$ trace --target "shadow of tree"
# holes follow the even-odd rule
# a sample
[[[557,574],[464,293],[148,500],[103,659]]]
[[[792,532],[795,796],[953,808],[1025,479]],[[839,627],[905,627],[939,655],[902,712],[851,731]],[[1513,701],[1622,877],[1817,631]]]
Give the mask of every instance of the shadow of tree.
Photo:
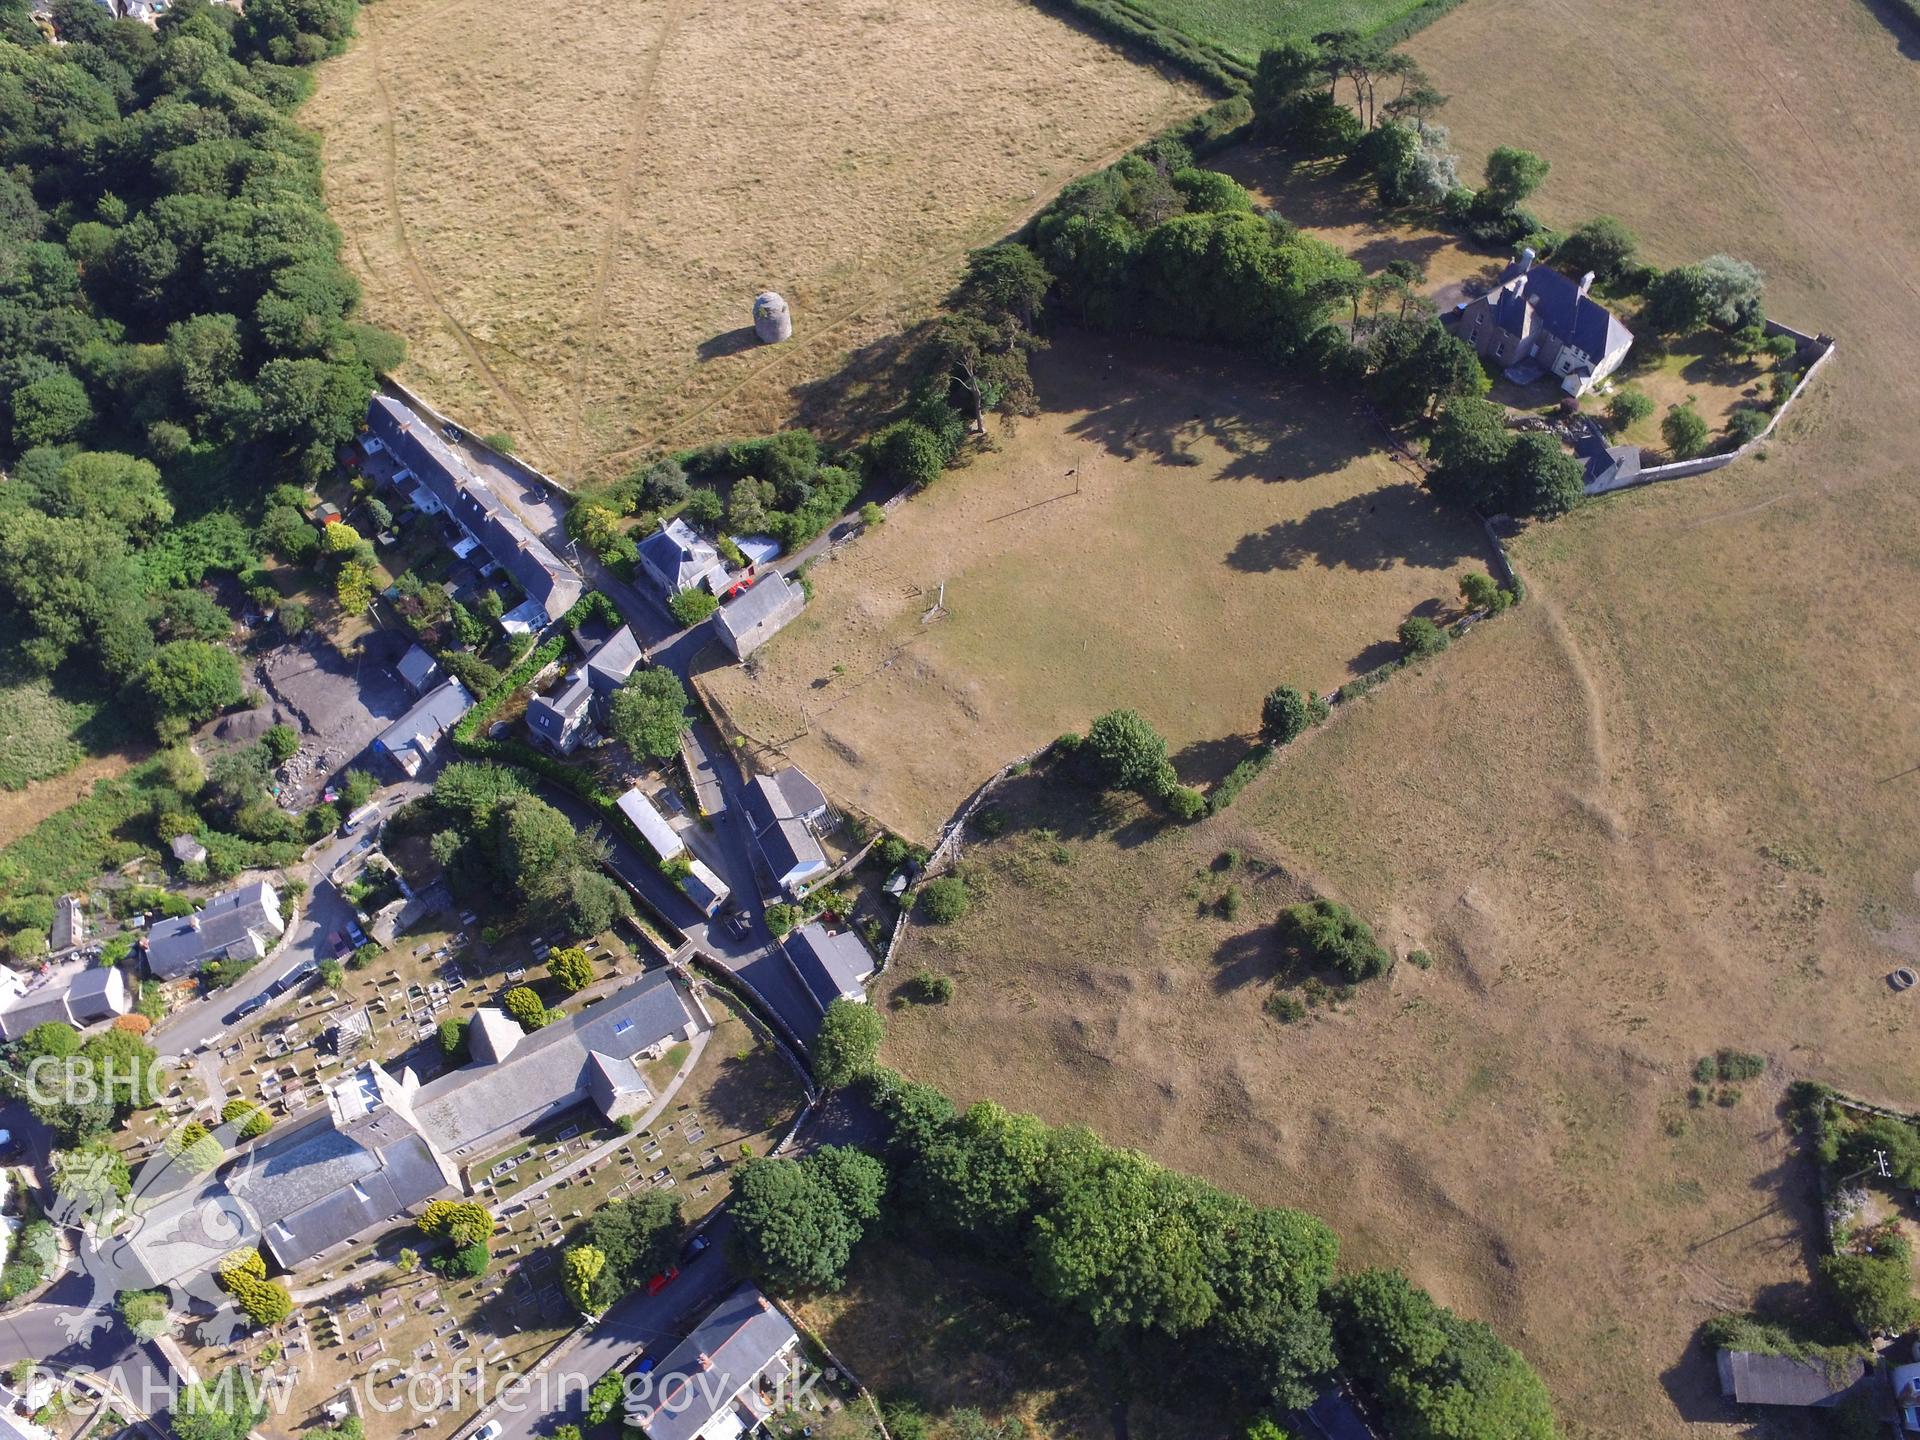
[[[1216,948],[1213,984],[1216,993],[1230,993],[1272,978],[1282,957],[1272,938],[1269,927],[1262,926],[1230,937]]]
[[[905,400],[912,388],[912,358],[929,337],[930,325],[923,323],[906,332],[886,335],[853,350],[832,374],[797,384],[788,391],[799,421],[831,445],[848,445],[869,433]]]
[[[1371,644],[1350,659],[1347,667],[1350,674],[1357,676],[1366,674],[1400,657],[1403,648],[1394,640],[1382,639]]]
[[[1896,40],[1899,52],[1903,57],[1913,60],[1920,60],[1920,22],[1893,0],[1866,0],[1866,6]]]
[[[1410,481],[1350,497],[1243,537],[1226,556],[1228,565],[1247,574],[1295,569],[1311,561],[1327,569],[1384,570],[1399,564],[1443,566],[1458,558],[1458,539],[1436,522],[1436,504]]]
[[[1219,782],[1242,760],[1246,758],[1254,741],[1247,735],[1229,735],[1219,738],[1194,741],[1170,757],[1183,783],[1192,786],[1210,786]]]

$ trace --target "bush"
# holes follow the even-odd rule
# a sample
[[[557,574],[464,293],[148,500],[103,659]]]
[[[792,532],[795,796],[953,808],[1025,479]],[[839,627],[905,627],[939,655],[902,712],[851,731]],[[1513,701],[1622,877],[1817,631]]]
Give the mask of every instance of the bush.
[[[1622,389],[1612,396],[1608,402],[1607,411],[1610,422],[1616,430],[1623,430],[1652,415],[1655,403],[1641,391],[1634,389]]]
[[[1164,791],[1161,798],[1176,819],[1190,823],[1198,820],[1208,813],[1208,798],[1197,788],[1175,784]]]
[[[570,946],[551,951],[548,960],[549,973],[567,994],[577,993],[591,983],[594,977],[592,962],[584,949]]]
[[[452,1017],[439,1022],[437,1029],[437,1039],[444,1056],[453,1061],[462,1061],[467,1057],[468,1047],[466,1022]]]
[[[1405,621],[1399,626],[1398,637],[1405,659],[1414,660],[1430,657],[1443,651],[1449,643],[1448,636],[1431,619],[1415,616]]]
[[[358,946],[348,958],[348,967],[355,970],[363,969],[369,965],[383,953],[382,948],[376,943],[369,941]]]
[[[871,439],[870,448],[874,464],[880,475],[902,487],[931,484],[944,469],[951,452],[939,436],[925,426],[911,420],[900,420],[886,427]]]
[[[1733,448],[1739,448],[1758,438],[1772,420],[1767,411],[1753,406],[1742,406],[1733,410],[1728,417],[1727,436]]]
[[[274,724],[267,729],[261,737],[275,765],[282,764],[296,753],[300,745],[299,733],[292,727],[285,724]]]
[[[477,1278],[485,1273],[490,1263],[491,1253],[488,1245],[483,1242],[459,1248],[450,1253],[437,1257],[430,1263],[437,1272],[449,1278]]]
[[[669,608],[676,619],[684,626],[691,626],[711,616],[719,607],[719,602],[715,596],[702,588],[691,588],[675,594],[669,603]]]
[[[1353,982],[1387,973],[1393,963],[1391,955],[1378,943],[1370,927],[1345,906],[1331,900],[1321,899],[1289,907],[1278,917],[1279,940],[1303,963],[1331,967]]]
[[[1671,455],[1676,459],[1684,460],[1698,455],[1705,449],[1710,433],[1707,422],[1691,404],[1672,406],[1661,422],[1662,436]]]
[[[929,923],[943,925],[956,922],[966,914],[970,906],[970,896],[965,883],[955,876],[945,876],[929,882],[919,891],[918,908],[923,918]]]
[[[769,930],[775,937],[781,937],[789,933],[801,921],[801,913],[796,906],[782,902],[777,902],[765,908],[765,919]]]
[[[1490,576],[1479,572],[1469,572],[1461,577],[1459,584],[1460,593],[1470,608],[1492,610],[1503,608],[1504,593]]]
[[[1307,1014],[1307,1007],[1303,1000],[1288,992],[1275,990],[1268,998],[1264,1007],[1269,1015],[1282,1023],[1293,1023],[1305,1018]]]
[[[1084,745],[1110,785],[1151,793],[1164,787],[1163,771],[1168,767],[1166,741],[1137,711],[1120,709],[1101,714],[1089,729]]]
[[[525,986],[514,986],[505,992],[501,999],[502,1008],[528,1032],[545,1027],[555,1017],[547,1009],[533,990]]]
[[[921,1004],[943,1004],[950,1000],[954,992],[954,984],[950,977],[922,969],[903,988],[909,999]]]
[[[1270,691],[1263,702],[1261,734],[1273,745],[1285,745],[1302,733],[1314,720],[1313,705],[1302,691],[1290,685],[1282,685]]]
[[[812,1060],[816,1077],[822,1087],[829,1090],[843,1089],[871,1071],[884,1035],[884,1020],[876,1008],[858,1000],[836,999],[829,1005],[812,1047]]]
[[[1209,813],[1217,814],[1225,810],[1245,786],[1263,770],[1276,752],[1270,745],[1263,743],[1252,747],[1247,754],[1218,784],[1208,799]],[[1312,703],[1319,714],[1324,715],[1325,705],[1316,700]]]

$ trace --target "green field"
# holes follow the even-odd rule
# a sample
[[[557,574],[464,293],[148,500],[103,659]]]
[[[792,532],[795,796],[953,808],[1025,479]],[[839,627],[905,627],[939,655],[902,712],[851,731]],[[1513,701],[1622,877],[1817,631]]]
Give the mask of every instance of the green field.
[[[1250,64],[1256,62],[1261,51],[1278,40],[1344,29],[1371,33],[1392,24],[1423,8],[1424,0],[1133,0],[1132,8],[1160,20],[1195,39],[1214,44]]]
[[[125,716],[101,696],[71,693],[43,677],[27,677],[0,684],[0,788],[19,791],[32,782],[63,774],[92,754],[97,754],[125,740]]]

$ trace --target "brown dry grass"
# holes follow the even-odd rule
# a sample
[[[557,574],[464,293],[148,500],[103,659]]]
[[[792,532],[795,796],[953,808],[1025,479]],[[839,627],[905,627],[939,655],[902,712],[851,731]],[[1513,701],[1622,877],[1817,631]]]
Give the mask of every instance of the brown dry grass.
[[[750,667],[713,670],[704,681],[742,734],[781,747],[832,792],[907,835],[928,841],[966,795],[1003,763],[1115,706],[1136,706],[1167,735],[1186,780],[1214,780],[1242,756],[1264,694],[1280,677],[1326,690],[1392,656],[1392,632],[1411,610],[1450,603],[1460,572],[1487,564],[1479,530],[1430,501],[1411,474],[1378,450],[1366,424],[1318,391],[1274,384],[1257,368],[1199,350],[1069,334],[1038,360],[1035,373],[1049,408],[1003,445],[899,508],[884,526],[812,571],[816,600]],[[923,624],[944,582],[947,616]]]
[[[1916,1013],[1884,975],[1920,953],[1920,720],[1910,602],[1920,589],[1920,517],[1911,436],[1920,390],[1904,352],[1920,317],[1920,241],[1911,192],[1920,70],[1858,0],[1817,0],[1783,11],[1722,0],[1654,0],[1637,7],[1475,0],[1426,31],[1412,47],[1454,99],[1445,117],[1475,157],[1502,140],[1532,145],[1555,163],[1538,209],[1563,226],[1603,209],[1628,220],[1663,264],[1727,249],[1765,267],[1775,314],[1840,336],[1841,352],[1763,462],[1610,499],[1524,537],[1515,550],[1535,598],[1303,743],[1220,819],[1151,837],[1049,800],[1036,818],[1067,837],[1066,867],[1020,830],[971,852],[988,895],[950,932],[916,930],[893,974],[941,968],[960,980],[951,1006],[895,1011],[888,1057],[920,1077],[1097,1128],[1255,1196],[1307,1205],[1338,1226],[1352,1260],[1402,1264],[1444,1299],[1490,1319],[1543,1369],[1570,1434],[1665,1438],[1732,1421],[1692,1334],[1716,1309],[1807,1299],[1810,1182],[1773,1110],[1785,1081],[1801,1074],[1911,1106]],[[1375,919],[1397,951],[1432,950],[1432,971],[1402,965],[1339,1013],[1281,1027],[1259,1009],[1273,962],[1263,925],[1302,886],[1338,894]],[[1726,1044],[1766,1053],[1772,1067],[1734,1109],[1686,1110],[1691,1062]],[[1239,923],[1197,914],[1227,883],[1207,867],[1229,847],[1257,859]],[[1488,88],[1486,60],[1514,32],[1528,35],[1529,59]]]
[[[1020,0],[653,0],[637,7],[499,6],[475,0],[388,0],[361,15],[361,39],[322,71],[319,93],[302,116],[323,133],[331,211],[348,235],[348,259],[366,286],[368,315],[410,337],[405,378],[477,431],[508,431],[529,458],[569,480],[604,478],[650,445],[769,430],[795,411],[795,391],[838,370],[851,351],[906,328],[953,282],[966,249],[998,239],[1053,189],[1205,102],[1194,89],[1165,79]],[[769,351],[750,342],[750,301],[762,287],[781,290],[795,310],[796,341]]]

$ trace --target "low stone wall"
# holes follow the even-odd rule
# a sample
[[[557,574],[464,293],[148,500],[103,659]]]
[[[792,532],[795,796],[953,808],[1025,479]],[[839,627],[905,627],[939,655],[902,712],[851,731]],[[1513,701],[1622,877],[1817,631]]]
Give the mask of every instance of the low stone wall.
[[[1818,352],[1792,392],[1773,415],[1765,429],[1752,440],[1735,450],[1643,469],[1633,476],[1588,492],[1593,495],[1607,494],[1644,485],[1683,478],[1723,468],[1751,454],[1770,440],[1783,420],[1836,350],[1837,344],[1830,336],[1811,336],[1770,319],[1764,327],[1768,335],[1783,334],[1795,339],[1802,347],[1802,353],[1810,348]]]
[[[390,374],[381,377],[382,385],[396,394],[413,410],[437,425],[453,424],[460,429],[465,442],[494,456],[503,467],[520,471],[545,486],[568,496],[574,496],[572,488],[533,466],[520,457],[506,454],[489,445],[462,423],[445,414]]]

